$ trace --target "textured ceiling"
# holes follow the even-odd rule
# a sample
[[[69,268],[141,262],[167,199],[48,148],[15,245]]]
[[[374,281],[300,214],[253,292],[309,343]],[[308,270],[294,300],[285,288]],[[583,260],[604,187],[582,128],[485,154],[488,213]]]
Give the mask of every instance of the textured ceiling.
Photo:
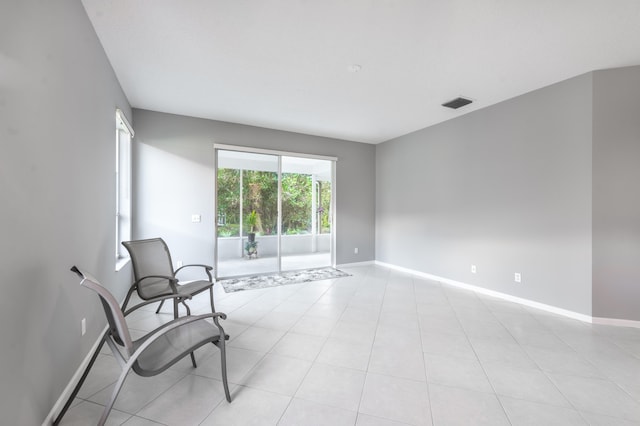
[[[640,0],[320,0],[82,0],[125,93],[133,107],[369,143],[378,143],[592,70],[640,64]],[[475,103],[455,111],[443,108],[439,104],[461,95],[474,99]],[[362,67],[358,73],[347,70],[353,63]]]

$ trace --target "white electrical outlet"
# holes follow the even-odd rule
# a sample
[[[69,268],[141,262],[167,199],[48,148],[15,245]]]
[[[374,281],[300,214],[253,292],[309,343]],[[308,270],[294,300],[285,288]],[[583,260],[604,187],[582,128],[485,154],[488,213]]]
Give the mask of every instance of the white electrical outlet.
[[[356,246],[354,249],[354,254],[358,254],[359,252],[359,250]]]
[[[83,337],[86,333],[86,318],[83,318],[81,321],[81,334]]]
[[[477,270],[476,267],[476,265],[471,265],[471,273],[476,274]]]
[[[514,276],[514,281],[517,283],[521,283],[521,274],[519,273],[515,273]]]
[[[192,215],[191,219],[192,223],[200,223],[201,221],[201,215],[197,214],[192,214]]]
[[[179,260],[176,261],[177,268],[181,268],[183,265],[183,261]]]

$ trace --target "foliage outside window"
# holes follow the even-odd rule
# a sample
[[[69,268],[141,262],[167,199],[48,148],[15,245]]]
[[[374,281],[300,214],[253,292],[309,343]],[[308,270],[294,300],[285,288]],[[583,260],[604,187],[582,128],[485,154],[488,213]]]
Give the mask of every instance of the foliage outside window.
[[[318,223],[320,228],[318,232],[321,234],[327,234],[331,232],[330,216],[330,212],[331,196],[332,187],[330,182],[323,181],[319,181],[319,193],[318,200],[317,213],[319,217]]]
[[[256,231],[262,235],[276,235],[278,218],[277,203],[278,195],[277,174],[272,172],[219,168],[218,173],[218,218],[225,218],[222,222],[218,219],[218,236],[223,237],[237,237],[240,233],[240,202],[242,193],[242,204],[243,236],[246,236],[250,228],[246,220],[250,213],[255,210],[259,219]],[[312,213],[312,176],[307,174],[291,173],[282,173],[282,235],[312,234],[312,214],[316,214],[319,233],[330,233],[331,182],[318,182],[316,211]],[[239,190],[242,181],[242,191]]]
[[[246,236],[250,231],[251,227],[247,220],[252,211],[256,211],[258,219],[255,232],[262,235],[273,235],[277,234],[278,209],[277,205],[278,197],[278,190],[277,173],[262,171],[244,170],[242,182],[243,188],[243,236]]]
[[[312,187],[312,180],[310,175],[291,173],[282,173],[282,188],[283,192],[282,199],[282,233],[287,235],[304,234],[311,233],[312,229],[311,209],[312,203],[311,195]]]
[[[224,218],[224,223],[218,223],[218,235],[221,237],[230,237],[239,235],[239,226],[240,220],[239,216],[240,202],[240,171],[236,169],[230,169],[222,168],[218,170],[218,218]]]

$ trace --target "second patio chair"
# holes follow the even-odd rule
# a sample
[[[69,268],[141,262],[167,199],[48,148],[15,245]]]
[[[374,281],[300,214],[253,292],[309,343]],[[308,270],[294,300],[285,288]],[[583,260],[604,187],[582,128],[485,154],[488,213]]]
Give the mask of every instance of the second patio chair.
[[[153,238],[151,239],[135,240],[122,243],[129,253],[132,261],[134,276],[134,281],[124,301],[123,310],[125,308],[135,290],[141,299],[147,300],[166,295],[177,295],[194,296],[209,289],[210,295],[211,312],[215,312],[213,293],[213,287],[214,283],[211,272],[213,268],[207,265],[197,264],[185,265],[174,270],[168,246],[162,238]],[[189,281],[181,281],[176,277],[177,273],[186,268],[201,268],[208,278]],[[181,302],[190,316],[190,308],[185,302],[185,298],[173,298],[173,304],[174,318],[178,318],[178,307]],[[160,311],[164,300],[159,306],[156,313]]]

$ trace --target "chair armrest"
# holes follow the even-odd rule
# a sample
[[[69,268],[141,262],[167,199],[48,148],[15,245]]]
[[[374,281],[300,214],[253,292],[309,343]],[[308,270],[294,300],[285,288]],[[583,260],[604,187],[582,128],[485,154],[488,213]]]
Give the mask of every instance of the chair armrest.
[[[177,286],[178,280],[174,277],[163,275],[149,275],[142,277],[133,283],[133,285],[137,286],[143,281],[147,279],[154,278],[158,278],[165,279],[169,281],[169,284],[172,289],[174,293],[178,293],[178,289]]]
[[[208,314],[212,316],[213,320],[214,323],[219,330],[221,336],[225,339],[226,339],[226,335],[224,330],[220,324],[218,318],[225,320],[227,319],[227,315],[225,313],[219,312],[215,312],[217,313]]]
[[[173,299],[177,298],[184,299],[191,299],[192,295],[180,293],[177,293],[172,295],[160,296],[144,301],[123,312],[123,315],[126,316],[130,313],[139,308],[146,305],[158,302],[169,299]]]
[[[210,282],[212,282],[212,276],[210,272],[211,271],[213,270],[213,267],[209,265],[201,264],[187,264],[189,265],[184,265],[174,271],[174,275],[175,275],[181,270],[185,268],[192,267],[199,267],[204,268],[206,273],[208,276]]]

